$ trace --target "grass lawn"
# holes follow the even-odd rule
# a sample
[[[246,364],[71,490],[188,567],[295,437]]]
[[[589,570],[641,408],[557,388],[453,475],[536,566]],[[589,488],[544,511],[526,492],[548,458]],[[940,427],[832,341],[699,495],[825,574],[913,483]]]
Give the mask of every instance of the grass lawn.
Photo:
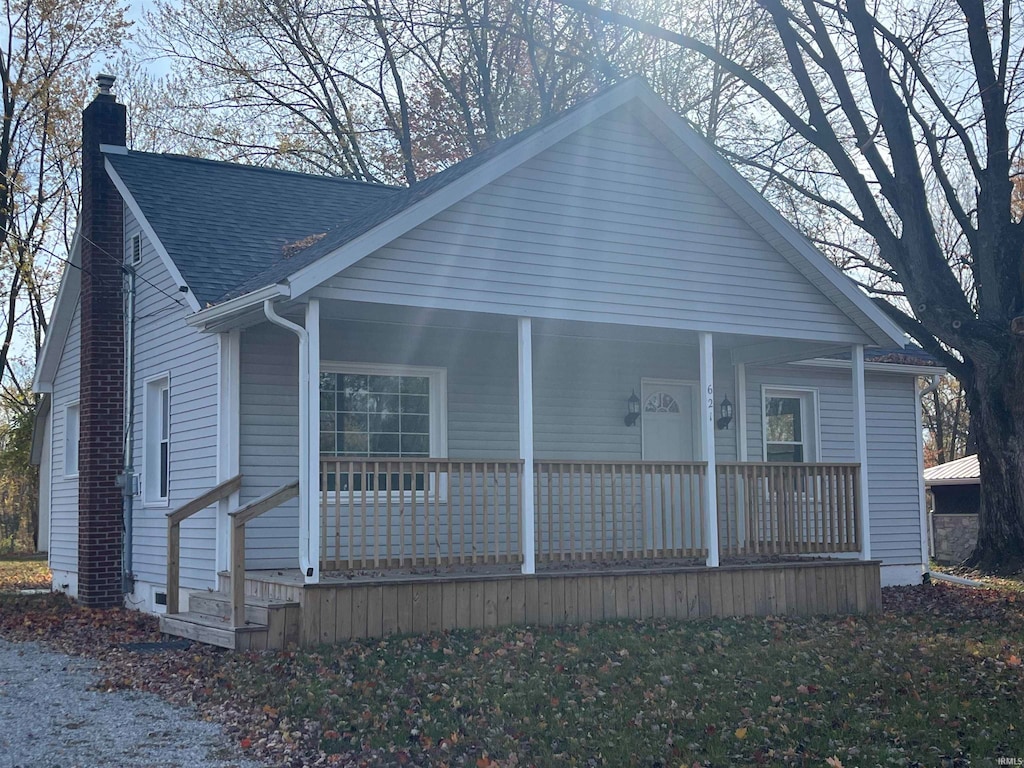
[[[998,758],[1024,758],[1024,596],[1007,590],[975,590],[938,584],[884,591],[885,612],[872,617],[723,619],[691,622],[618,622],[563,629],[537,627],[393,638],[299,651],[239,654],[205,648],[139,653],[116,648],[115,642],[155,638],[152,620],[124,611],[86,611],[58,598],[0,598],[0,636],[36,638],[101,657],[105,676],[98,686],[154,689],[175,701],[195,703],[228,726],[231,736],[270,765],[417,766],[725,766],[738,765],[927,766],[996,765]]]
[[[28,589],[50,589],[51,577],[45,555],[31,555],[6,555],[0,556],[0,593],[7,592],[15,592]]]

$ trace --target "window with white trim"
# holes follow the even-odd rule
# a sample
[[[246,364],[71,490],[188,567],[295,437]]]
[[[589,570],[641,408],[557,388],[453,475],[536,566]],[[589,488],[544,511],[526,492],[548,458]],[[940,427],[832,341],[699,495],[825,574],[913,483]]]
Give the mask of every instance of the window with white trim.
[[[75,402],[65,407],[64,454],[64,476],[70,478],[79,476],[80,411],[79,404]]]
[[[445,417],[446,385],[444,369],[388,365],[371,365],[331,363],[323,365],[320,380],[320,449],[323,456],[353,458],[426,458],[443,456],[446,451]],[[423,473],[389,477],[382,473],[378,478],[371,473],[365,475],[366,490],[402,489],[407,491],[423,489]],[[353,490],[362,491],[363,479],[356,475]]]
[[[810,390],[765,389],[763,394],[764,406],[764,432],[765,460],[769,462],[813,462],[817,460],[817,427],[815,393]]]
[[[147,503],[166,503],[169,497],[170,398],[168,377],[147,381],[145,397],[145,458],[144,477],[145,499]]]

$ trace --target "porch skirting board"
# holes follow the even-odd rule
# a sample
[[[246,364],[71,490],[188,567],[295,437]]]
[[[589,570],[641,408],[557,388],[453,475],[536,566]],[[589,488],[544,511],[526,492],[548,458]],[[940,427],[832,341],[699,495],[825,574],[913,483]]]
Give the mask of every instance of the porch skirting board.
[[[509,625],[560,625],[619,619],[696,619],[720,616],[817,615],[865,614],[880,611],[881,589],[879,561],[820,561],[811,563],[787,563],[715,568],[686,568],[651,571],[486,576],[395,580],[381,583],[334,583],[305,586],[301,591],[300,645],[305,646],[397,634],[418,634],[453,629],[491,628]]]

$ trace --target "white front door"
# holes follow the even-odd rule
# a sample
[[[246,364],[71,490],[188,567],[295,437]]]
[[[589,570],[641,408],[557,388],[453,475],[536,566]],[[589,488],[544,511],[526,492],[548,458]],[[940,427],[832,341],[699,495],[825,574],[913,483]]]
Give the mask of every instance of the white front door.
[[[642,438],[643,459],[654,461],[693,461],[696,457],[694,428],[694,384],[680,381],[653,379],[646,379],[642,381],[641,408]]]

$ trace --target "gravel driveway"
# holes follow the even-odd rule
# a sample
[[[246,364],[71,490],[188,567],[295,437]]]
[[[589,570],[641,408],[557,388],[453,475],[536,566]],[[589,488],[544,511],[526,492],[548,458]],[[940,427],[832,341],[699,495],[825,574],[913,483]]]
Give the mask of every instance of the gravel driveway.
[[[217,725],[196,719],[194,712],[171,706],[153,694],[128,691],[102,692],[86,689],[98,679],[97,664],[90,659],[49,652],[36,643],[10,643],[0,639],[0,768],[258,768],[258,764],[244,758]]]

